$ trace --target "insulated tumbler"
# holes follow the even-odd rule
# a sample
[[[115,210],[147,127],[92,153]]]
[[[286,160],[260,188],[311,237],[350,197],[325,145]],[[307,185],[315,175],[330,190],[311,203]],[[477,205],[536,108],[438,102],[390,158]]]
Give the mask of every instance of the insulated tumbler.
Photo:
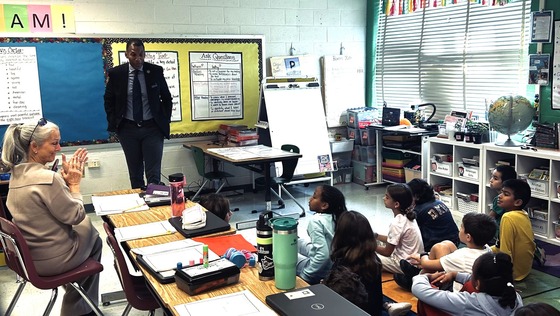
[[[177,173],[169,175],[169,179],[171,198],[171,208],[172,212],[171,216],[174,217],[181,216],[185,208],[185,204],[184,193],[183,189],[184,177],[182,173]]]
[[[261,213],[256,225],[257,239],[257,246],[258,260],[257,265],[259,276],[259,280],[270,280],[274,279],[274,275],[273,250],[272,229],[269,225],[268,221],[272,216],[272,212]]]
[[[297,229],[298,221],[292,218],[281,217],[270,219],[269,224],[273,230],[273,253],[274,271],[275,285],[278,289],[287,290],[295,288],[296,282],[296,267],[298,255],[297,246]]]

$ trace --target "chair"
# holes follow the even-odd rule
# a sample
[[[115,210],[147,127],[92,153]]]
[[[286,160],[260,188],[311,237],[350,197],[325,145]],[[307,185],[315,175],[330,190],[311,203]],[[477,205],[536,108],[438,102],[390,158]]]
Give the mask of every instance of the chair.
[[[56,300],[58,292],[58,287],[64,285],[70,285],[77,291],[98,316],[104,315],[97,306],[89,297],[78,281],[86,277],[99,273],[103,270],[102,264],[93,259],[89,258],[79,266],[69,271],[59,275],[51,276],[39,276],[35,268],[28,245],[21,232],[15,224],[4,218],[0,218],[0,237],[6,258],[7,266],[18,275],[20,284],[5,314],[7,316],[11,314],[27,282],[29,282],[37,288],[44,290],[52,290],[51,298],[45,310],[43,315],[49,315]]]
[[[150,316],[154,316],[154,310],[159,308],[159,304],[147,287],[147,285],[143,276],[135,276],[131,275],[128,269],[127,261],[128,257],[123,252],[121,247],[115,238],[112,230],[108,223],[104,222],[103,225],[107,235],[106,241],[114,256],[114,266],[118,275],[128,303],[122,315],[123,316],[128,315],[132,307],[139,310],[148,311]]]
[[[278,185],[278,194],[274,190],[270,190],[280,199],[279,203],[283,203],[283,200],[281,196],[281,192],[283,192],[291,198],[302,210],[300,217],[305,217],[305,209],[294,197],[290,192],[286,189],[285,184],[291,182],[296,168],[297,167],[298,159],[291,159],[282,161],[282,175],[278,177],[274,177],[270,180]],[[299,147],[289,144],[285,144],[281,146],[282,150],[291,152],[296,153],[300,153]]]
[[[222,183],[216,191],[216,193],[219,193],[225,184],[227,182],[221,181],[229,177],[233,177],[233,175],[229,173],[222,171],[217,171],[205,172],[205,156],[203,151],[201,148],[193,146],[192,149],[193,155],[197,169],[199,174],[204,180],[203,184],[201,185],[199,189],[192,198],[191,200],[195,200],[196,198],[201,192],[205,186],[209,181],[219,180]]]
[[[2,196],[0,198],[0,217],[10,220],[13,218],[7,208],[6,203],[6,197]]]

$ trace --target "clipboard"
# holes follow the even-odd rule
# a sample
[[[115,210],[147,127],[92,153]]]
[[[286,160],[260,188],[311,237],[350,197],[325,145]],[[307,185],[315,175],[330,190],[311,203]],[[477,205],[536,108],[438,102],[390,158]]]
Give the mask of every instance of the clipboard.
[[[165,275],[161,273],[153,270],[148,263],[144,260],[142,255],[137,255],[136,258],[137,262],[144,268],[149,272],[149,274],[156,278],[159,283],[163,284],[167,284],[175,282],[175,270],[166,271]]]

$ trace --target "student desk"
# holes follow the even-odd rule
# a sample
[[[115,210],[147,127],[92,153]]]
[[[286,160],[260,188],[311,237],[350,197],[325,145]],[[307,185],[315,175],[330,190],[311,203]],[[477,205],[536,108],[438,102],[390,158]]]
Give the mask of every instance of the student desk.
[[[199,142],[190,142],[182,144],[186,148],[197,147],[203,150],[205,154],[213,159],[229,163],[264,175],[265,181],[265,194],[266,210],[268,211],[272,209],[271,198],[271,178],[270,167],[272,163],[285,161],[294,159],[298,159],[303,156],[298,153],[293,153],[285,152],[280,155],[270,155],[259,157],[255,157],[243,159],[239,159],[222,154],[207,150],[213,148],[229,148],[218,144],[213,143],[209,141],[201,141]],[[244,148],[242,147],[229,147],[232,148]],[[256,147],[254,146],[248,146],[246,148]]]
[[[258,277],[258,272],[256,268],[246,267],[242,268],[239,282],[233,285],[223,287],[194,296],[191,296],[177,287],[176,283],[164,284],[159,283],[146,269],[138,265],[144,276],[149,286],[157,296],[162,306],[166,308],[172,315],[179,315],[174,306],[221,295],[233,293],[245,290],[249,290],[264,303],[267,295],[283,292],[275,287],[274,280],[266,281],[260,281]],[[123,227],[151,222],[166,220],[170,217],[170,206],[153,207],[146,211],[133,212],[121,214],[107,215],[106,220],[115,227]],[[135,248],[165,243],[183,239],[185,238],[178,232],[173,234],[141,239],[126,241],[127,247]],[[234,234],[236,230],[232,228],[228,231],[207,235],[204,237]],[[296,288],[304,287],[309,285],[299,277],[296,280]],[[133,193],[138,191],[126,190],[115,194]],[[190,207],[196,203],[187,200],[186,207]],[[133,253],[132,256],[135,261],[135,257]]]

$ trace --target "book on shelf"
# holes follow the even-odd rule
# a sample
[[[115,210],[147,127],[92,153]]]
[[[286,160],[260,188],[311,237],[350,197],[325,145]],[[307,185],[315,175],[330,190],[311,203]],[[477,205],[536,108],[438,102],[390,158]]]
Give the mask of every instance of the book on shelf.
[[[528,178],[532,179],[541,180],[548,180],[548,170],[544,169],[539,169],[535,168],[529,173]]]

